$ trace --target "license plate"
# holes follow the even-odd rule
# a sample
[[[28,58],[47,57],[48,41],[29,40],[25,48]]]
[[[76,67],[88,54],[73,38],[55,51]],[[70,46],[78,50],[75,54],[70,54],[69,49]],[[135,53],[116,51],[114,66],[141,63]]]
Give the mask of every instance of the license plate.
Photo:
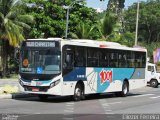
[[[39,88],[32,88],[32,92],[39,92]]]

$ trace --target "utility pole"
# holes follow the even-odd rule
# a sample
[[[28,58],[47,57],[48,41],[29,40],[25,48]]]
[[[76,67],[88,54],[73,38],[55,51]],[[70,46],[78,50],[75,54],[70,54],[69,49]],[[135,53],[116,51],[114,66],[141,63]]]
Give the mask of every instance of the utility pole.
[[[137,11],[136,24],[136,28],[135,41],[135,46],[137,46],[138,33],[138,27],[139,15],[139,0],[137,2]]]
[[[69,18],[69,14],[70,10],[73,6],[75,4],[79,2],[86,1],[84,0],[77,0],[73,1],[69,6],[63,6],[64,9],[67,9],[66,20],[66,25],[65,36],[66,40],[68,35],[68,30]]]

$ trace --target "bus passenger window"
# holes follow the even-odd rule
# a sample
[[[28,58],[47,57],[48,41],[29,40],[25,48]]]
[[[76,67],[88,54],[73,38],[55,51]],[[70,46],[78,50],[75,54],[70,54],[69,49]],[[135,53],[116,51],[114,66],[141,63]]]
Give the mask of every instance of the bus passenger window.
[[[99,65],[98,61],[99,55],[99,53],[97,49],[92,48],[88,48],[87,53],[87,66],[90,67],[98,67]]]
[[[83,47],[75,47],[75,67],[85,67],[86,65],[86,57],[85,48]]]
[[[109,54],[109,67],[118,67],[118,53],[115,51],[111,51]]]

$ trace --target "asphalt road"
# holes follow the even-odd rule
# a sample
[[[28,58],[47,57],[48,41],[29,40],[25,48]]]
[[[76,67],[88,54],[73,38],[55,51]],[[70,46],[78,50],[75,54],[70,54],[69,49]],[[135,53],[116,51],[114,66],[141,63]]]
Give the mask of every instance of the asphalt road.
[[[146,88],[143,88],[131,91],[130,92],[129,96],[125,97],[115,97],[114,94],[96,95],[87,96],[85,101],[75,102],[70,99],[70,97],[50,97],[47,101],[43,102],[38,99],[38,97],[25,98],[17,99],[0,99],[0,113],[5,114],[24,114],[27,116],[40,115],[38,116],[42,119],[44,117],[40,117],[43,114],[48,114],[66,117],[68,115],[72,115],[72,117],[68,117],[72,120],[73,115],[77,115],[80,119],[87,115],[93,119],[97,120],[96,116],[97,117],[102,117],[99,115],[103,115],[107,114],[111,115],[118,114],[160,114],[160,86],[159,88],[144,87]],[[160,115],[158,116],[160,120]],[[80,118],[79,116],[80,114],[81,116]]]

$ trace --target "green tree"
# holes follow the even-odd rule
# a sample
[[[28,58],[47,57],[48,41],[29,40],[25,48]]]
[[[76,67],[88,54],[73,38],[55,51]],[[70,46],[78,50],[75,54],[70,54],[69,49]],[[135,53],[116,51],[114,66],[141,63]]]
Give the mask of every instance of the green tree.
[[[10,52],[12,47],[11,46],[15,47],[18,46],[21,41],[24,40],[23,34],[24,28],[30,29],[28,28],[30,28],[28,24],[25,24],[29,21],[33,21],[33,17],[32,17],[28,15],[24,15],[20,8],[21,8],[22,2],[19,0],[0,0],[0,31],[1,47],[1,51],[2,67],[3,73],[5,76],[8,68],[8,56]]]
[[[65,33],[66,23],[66,9],[64,9],[63,5],[67,6],[69,5],[74,1],[68,0],[59,0],[61,1],[55,0],[48,0],[50,1],[42,0],[27,0],[27,2],[31,4],[26,10],[27,13],[33,15],[35,18],[36,24],[32,25],[32,29],[29,33],[28,37],[33,38],[37,38],[42,37],[46,38],[51,37],[64,37]],[[95,10],[91,8],[86,7],[84,2],[79,2],[81,3],[76,2],[70,9],[69,19],[68,30],[68,37],[70,37],[71,38],[73,34],[71,33],[75,33],[76,35],[77,28],[79,25],[79,23],[84,22],[90,26],[91,26],[96,23],[97,19],[97,15]],[[98,38],[96,34],[94,38]]]
[[[89,8],[85,6],[82,4],[75,4],[71,10],[70,11],[69,26],[69,32],[71,32],[75,33],[77,29],[77,28],[79,25],[79,23],[85,23],[85,25],[93,27],[91,26],[93,26],[97,23],[98,17],[97,19],[98,14],[95,12],[97,11],[92,8]],[[97,39],[94,37],[93,37],[93,38]]]
[[[140,3],[139,18],[138,38],[138,41],[144,41],[148,43],[160,41],[160,20],[159,22],[160,15],[160,11],[159,7],[160,5],[160,1],[158,0],[149,0],[146,2],[142,2]],[[135,32],[136,20],[137,5],[136,3],[131,6],[125,11],[125,26],[127,30],[131,32]]]
[[[38,38],[43,37],[41,38],[56,37],[62,37],[64,35],[65,25],[65,11],[62,6],[62,1],[60,0],[61,1],[53,0],[55,1],[50,0],[46,1],[47,0],[27,0],[25,1],[29,4],[28,5],[25,10],[26,10],[26,13],[31,15],[34,16],[35,20],[35,24],[32,24],[31,27],[32,28],[28,35],[26,36],[29,38]]]
[[[108,37],[112,34],[114,29],[115,29],[115,26],[117,22],[117,18],[116,14],[114,14],[111,12],[107,12],[103,19],[102,18],[97,26],[99,32],[101,36],[101,38],[99,39],[104,40],[108,40]]]
[[[77,27],[75,33],[71,33],[71,37],[73,38],[82,39],[92,39],[93,38],[92,35],[93,31],[95,27],[93,26],[89,26],[89,25],[82,22],[80,22]]]

